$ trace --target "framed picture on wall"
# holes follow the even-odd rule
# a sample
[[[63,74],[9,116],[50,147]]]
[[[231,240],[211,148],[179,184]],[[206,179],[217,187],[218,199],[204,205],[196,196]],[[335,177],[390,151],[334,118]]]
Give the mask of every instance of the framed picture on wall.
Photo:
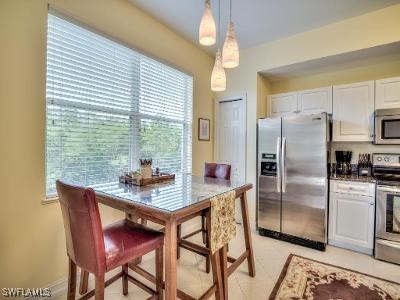
[[[209,141],[210,141],[210,119],[199,118],[198,121],[198,140]]]

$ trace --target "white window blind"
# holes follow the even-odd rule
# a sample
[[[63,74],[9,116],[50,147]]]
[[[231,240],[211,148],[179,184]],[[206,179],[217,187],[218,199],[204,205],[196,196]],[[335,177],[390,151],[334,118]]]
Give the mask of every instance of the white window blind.
[[[49,197],[55,196],[55,180],[60,179],[73,183],[85,185],[105,184],[117,181],[119,175],[126,171],[138,168],[138,158],[153,158],[153,164],[158,165],[161,171],[180,172],[191,172],[192,110],[193,78],[186,74],[95,33],[83,28],[52,14],[48,14],[46,102],[47,106],[46,161],[46,192]]]

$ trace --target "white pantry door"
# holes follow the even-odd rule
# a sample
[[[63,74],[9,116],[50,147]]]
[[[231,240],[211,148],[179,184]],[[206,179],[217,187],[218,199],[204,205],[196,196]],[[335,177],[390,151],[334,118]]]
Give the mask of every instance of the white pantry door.
[[[245,181],[246,177],[246,128],[246,105],[244,99],[237,99],[233,100],[220,101],[218,105],[219,116],[217,124],[217,162],[229,164],[231,165],[231,179],[236,180]]]

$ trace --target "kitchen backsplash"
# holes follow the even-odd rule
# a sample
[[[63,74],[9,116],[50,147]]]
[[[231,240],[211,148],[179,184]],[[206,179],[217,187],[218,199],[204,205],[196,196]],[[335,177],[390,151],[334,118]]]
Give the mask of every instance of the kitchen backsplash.
[[[331,164],[336,162],[335,155],[335,150],[344,151],[352,151],[352,159],[351,164],[358,164],[358,157],[359,153],[400,153],[400,145],[374,145],[370,143],[364,142],[331,142],[331,148],[330,146],[331,151],[330,160]]]

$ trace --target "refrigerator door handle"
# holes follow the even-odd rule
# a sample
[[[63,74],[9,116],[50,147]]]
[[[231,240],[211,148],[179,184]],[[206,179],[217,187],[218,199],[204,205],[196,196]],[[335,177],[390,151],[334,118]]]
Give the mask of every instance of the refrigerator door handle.
[[[277,165],[277,171],[276,186],[277,192],[280,193],[281,191],[281,138],[279,137],[278,136],[276,144],[277,162],[276,167]]]
[[[285,193],[286,191],[286,139],[284,136],[282,139],[282,148],[281,159],[282,163],[280,172],[282,176],[282,192]]]

